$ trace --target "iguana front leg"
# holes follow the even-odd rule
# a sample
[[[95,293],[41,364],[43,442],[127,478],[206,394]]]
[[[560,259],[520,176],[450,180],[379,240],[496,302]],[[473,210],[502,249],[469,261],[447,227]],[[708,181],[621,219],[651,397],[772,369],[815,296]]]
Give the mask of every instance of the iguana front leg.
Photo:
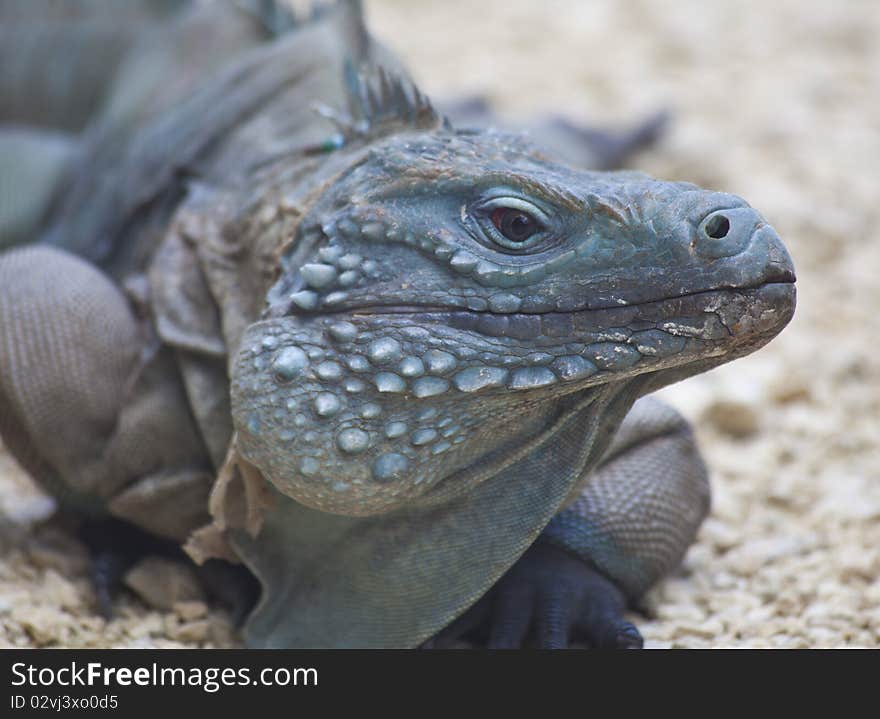
[[[96,557],[96,589],[103,612],[109,612],[109,593],[117,575],[160,541],[144,543],[134,529],[124,534],[102,519],[111,516],[124,519],[157,536],[178,542],[207,519],[207,497],[212,479],[203,442],[196,431],[172,358],[154,349],[120,289],[97,268],[64,251],[36,245],[0,254],[0,432],[7,447],[23,466],[66,507],[82,513],[99,527],[86,538]]]
[[[136,366],[142,344],[134,318],[120,290],[96,268],[64,252],[41,246],[10,251],[0,256],[0,403],[4,410],[0,418],[0,429],[5,444],[29,473],[65,502],[94,514],[99,511],[101,494],[106,496],[109,482],[105,452],[115,429],[127,383]]]
[[[0,256],[0,404],[4,409],[0,423],[3,440],[22,465],[64,503],[93,516],[108,513],[165,538],[180,541],[208,519],[206,505],[213,474],[205,445],[193,420],[175,361],[168,349],[162,349],[138,319],[122,291],[96,267],[64,251],[43,246],[15,249]]]
[[[587,476],[574,500],[552,520],[539,538],[477,604],[440,634],[432,644],[440,647],[452,638],[467,636],[493,648],[513,648],[529,641],[543,648],[561,648],[578,639],[600,648],[634,648],[642,646],[641,634],[622,616],[628,604],[679,563],[709,508],[709,488],[706,471],[686,421],[668,406],[650,397],[638,401],[625,420],[601,464]]]

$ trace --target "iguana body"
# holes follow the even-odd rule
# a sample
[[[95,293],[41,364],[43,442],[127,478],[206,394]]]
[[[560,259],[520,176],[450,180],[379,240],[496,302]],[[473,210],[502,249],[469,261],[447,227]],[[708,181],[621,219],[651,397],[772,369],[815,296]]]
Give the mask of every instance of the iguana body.
[[[163,58],[211,24],[238,54],[222,64],[222,41],[186,77],[138,76],[138,56],[124,65],[89,127],[51,181],[53,197],[36,237],[42,244],[0,255],[0,432],[14,455],[70,507],[97,516],[109,514],[186,545],[197,559],[214,553],[241,560],[260,580],[264,592],[245,629],[252,646],[416,646],[442,630],[462,631],[488,611],[491,645],[519,645],[532,623],[541,646],[566,644],[570,629],[582,628],[594,645],[631,646],[639,636],[621,617],[624,598],[634,599],[681,560],[709,506],[705,473],[686,426],[674,412],[642,394],[757,349],[783,328],[795,308],[791,262],[774,231],[739,198],[631,173],[589,173],[554,162],[519,137],[488,131],[456,131],[401,76],[402,68],[365,33],[356,4],[344,4],[272,41],[258,17],[221,2],[222,10],[195,10],[141,50]],[[342,119],[314,112],[314,104],[351,115]]]

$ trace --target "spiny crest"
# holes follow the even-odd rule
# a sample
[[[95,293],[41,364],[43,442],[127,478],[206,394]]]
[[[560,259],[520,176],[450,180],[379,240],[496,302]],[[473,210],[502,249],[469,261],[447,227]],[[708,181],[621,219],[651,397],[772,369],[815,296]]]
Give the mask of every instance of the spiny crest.
[[[348,61],[345,68],[349,110],[345,115],[323,106],[317,106],[317,110],[337,126],[346,143],[358,140],[373,139],[406,129],[428,130],[433,129],[452,130],[448,119],[434,107],[429,98],[422,93],[413,82],[379,66],[366,66],[358,71],[352,63]]]
[[[451,128],[448,119],[436,110],[428,97],[423,94],[413,82],[388,71],[381,66],[357,72],[350,63],[346,69],[350,103],[353,115],[368,126],[372,132],[381,131],[383,127],[396,124],[418,129]]]

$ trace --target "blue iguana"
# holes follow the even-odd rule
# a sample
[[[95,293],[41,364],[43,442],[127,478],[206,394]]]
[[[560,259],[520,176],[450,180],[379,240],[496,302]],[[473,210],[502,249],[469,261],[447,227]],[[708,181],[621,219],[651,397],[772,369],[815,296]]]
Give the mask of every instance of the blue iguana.
[[[109,517],[186,548],[194,559],[240,563],[261,591],[243,626],[246,642],[254,647],[415,647],[465,635],[490,645],[641,647],[641,635],[624,617],[625,608],[679,563],[709,508],[706,471],[685,420],[648,393],[761,348],[787,324],[795,308],[794,271],[783,243],[762,216],[738,197],[628,171],[603,172],[571,167],[516,133],[455,127],[414,85],[399,62],[366,32],[358,2],[338,2],[302,22],[274,2],[142,2],[120,20],[103,0],[88,0],[58,20],[48,4],[37,23],[23,3],[5,0],[0,52],[0,141],[9,150],[0,173],[0,245],[20,245],[0,255],[0,431],[8,450],[69,510],[98,523]],[[21,61],[21,47],[42,37],[47,56],[76,30],[98,33],[112,19],[117,43],[82,42],[67,74]]]

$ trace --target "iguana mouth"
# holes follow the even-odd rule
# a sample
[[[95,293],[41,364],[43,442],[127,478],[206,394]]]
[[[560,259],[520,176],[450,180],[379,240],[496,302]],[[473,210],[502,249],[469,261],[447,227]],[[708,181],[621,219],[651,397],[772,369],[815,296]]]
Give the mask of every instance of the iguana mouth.
[[[371,305],[338,313],[353,317],[366,318],[384,315],[412,316],[431,323],[442,323],[450,327],[494,337],[504,337],[521,340],[543,338],[564,340],[586,332],[597,332],[636,325],[644,326],[659,322],[669,322],[675,318],[694,317],[705,312],[712,299],[731,293],[761,294],[775,287],[794,286],[795,274],[785,267],[772,275],[772,279],[752,286],[738,287],[721,287],[635,303],[599,306],[565,312],[561,311],[501,313],[448,306],[408,304],[394,305]],[[688,334],[680,324],[677,328],[684,334]]]

